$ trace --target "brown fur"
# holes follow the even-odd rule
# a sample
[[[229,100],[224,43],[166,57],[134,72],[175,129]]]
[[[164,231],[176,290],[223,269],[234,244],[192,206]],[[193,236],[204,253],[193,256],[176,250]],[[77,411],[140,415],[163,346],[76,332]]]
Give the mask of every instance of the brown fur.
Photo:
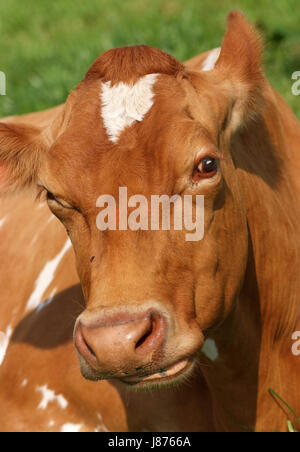
[[[0,160],[3,173],[0,182],[1,192],[10,191],[20,187],[24,187],[32,185],[36,180],[37,173],[39,168],[40,154],[43,148],[40,138],[41,130],[27,125],[3,123],[0,126]]]
[[[141,77],[153,73],[172,75],[176,76],[181,71],[183,71],[183,65],[172,56],[161,50],[144,45],[139,46],[123,47],[109,50],[102,54],[95,62],[86,74],[85,80],[101,78],[104,82],[111,81],[113,86],[117,81],[127,83],[136,81]]]

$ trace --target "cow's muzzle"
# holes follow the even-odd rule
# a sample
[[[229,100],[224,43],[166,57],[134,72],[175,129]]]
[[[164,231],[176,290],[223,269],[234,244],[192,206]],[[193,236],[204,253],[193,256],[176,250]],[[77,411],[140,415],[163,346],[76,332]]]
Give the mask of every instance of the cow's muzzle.
[[[91,379],[106,379],[115,378],[126,381],[128,378],[128,384],[133,383],[134,379],[142,379],[154,373],[164,373],[167,369],[160,369],[159,365],[164,355],[164,346],[167,338],[168,328],[168,320],[159,312],[148,311],[136,315],[121,313],[110,316],[101,316],[96,319],[90,319],[88,322],[79,318],[76,324],[74,332],[74,343],[80,357],[84,376]]]

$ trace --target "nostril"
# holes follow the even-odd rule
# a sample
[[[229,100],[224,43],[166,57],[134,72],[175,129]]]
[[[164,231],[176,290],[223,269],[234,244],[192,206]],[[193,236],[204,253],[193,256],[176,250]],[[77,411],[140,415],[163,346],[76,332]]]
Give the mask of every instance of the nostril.
[[[76,331],[75,339],[75,343],[76,347],[81,355],[85,357],[91,357],[96,358],[96,354],[95,353],[86,340],[83,334],[81,325],[79,324]]]
[[[96,355],[93,350],[85,340],[85,344],[88,350],[93,357],[96,358]]]
[[[135,350],[137,351],[137,350],[144,345],[147,340],[151,335],[153,331],[153,325],[151,321],[147,330],[143,336],[138,340],[135,346]]]
[[[164,340],[165,336],[166,329],[165,322],[163,318],[157,314],[151,314],[147,328],[144,333],[136,343],[135,347],[135,351],[140,354],[147,353],[158,350]]]

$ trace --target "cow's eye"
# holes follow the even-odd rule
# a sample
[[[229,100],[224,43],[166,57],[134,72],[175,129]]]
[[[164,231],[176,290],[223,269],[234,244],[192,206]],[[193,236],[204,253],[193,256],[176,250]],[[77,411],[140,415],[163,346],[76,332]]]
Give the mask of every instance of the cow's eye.
[[[193,173],[193,183],[195,183],[202,179],[206,179],[211,178],[217,173],[219,163],[217,158],[208,156],[203,158],[196,163]]]
[[[73,208],[71,206],[67,205],[65,205],[65,203],[59,200],[55,197],[53,193],[47,190],[46,195],[48,204],[49,202],[54,203],[59,206],[64,208],[65,209],[73,210]]]

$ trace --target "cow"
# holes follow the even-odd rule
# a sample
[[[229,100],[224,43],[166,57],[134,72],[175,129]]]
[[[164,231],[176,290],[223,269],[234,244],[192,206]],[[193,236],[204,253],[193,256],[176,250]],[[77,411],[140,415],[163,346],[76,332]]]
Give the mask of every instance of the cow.
[[[284,101],[270,85],[262,70],[262,39],[239,11],[229,13],[227,29],[220,47],[183,64],[166,52],[146,46],[126,47],[107,51],[98,58],[64,104],[44,112],[3,119],[0,123],[0,191],[1,195],[0,246],[1,303],[0,308],[0,431],[98,432],[115,431],[286,431],[295,420],[285,404],[275,397],[273,390],[300,415],[299,380],[300,360],[292,351],[292,336],[300,327],[299,279],[300,169],[300,127],[297,119]],[[147,200],[153,195],[204,197],[204,235],[200,241],[187,241],[185,229],[134,230],[124,228],[98,229],[99,196],[113,196],[119,207],[119,187],[126,187],[130,195],[143,195]]]

